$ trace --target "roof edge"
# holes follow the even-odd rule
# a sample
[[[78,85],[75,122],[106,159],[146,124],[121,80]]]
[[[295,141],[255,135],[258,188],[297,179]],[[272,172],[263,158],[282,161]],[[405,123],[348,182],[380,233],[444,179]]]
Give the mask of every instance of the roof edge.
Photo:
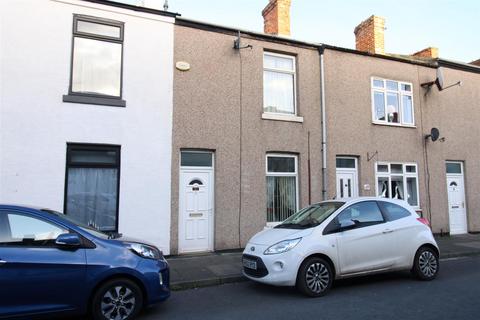
[[[171,17],[175,18],[181,16],[181,14],[177,13],[150,8],[122,3],[114,1],[106,0],[81,0],[84,1],[99,4],[125,9],[141,12],[164,16]]]

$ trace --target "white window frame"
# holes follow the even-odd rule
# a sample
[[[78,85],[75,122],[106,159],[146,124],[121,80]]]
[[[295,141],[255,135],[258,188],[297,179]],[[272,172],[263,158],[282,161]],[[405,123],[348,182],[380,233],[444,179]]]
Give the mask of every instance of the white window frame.
[[[419,184],[418,169],[418,165],[413,162],[375,162],[375,188],[376,196],[380,197],[379,191],[378,178],[388,178],[388,182],[389,186],[388,191],[389,193],[387,198],[391,199],[391,180],[392,176],[402,176],[403,178],[404,195],[407,195],[407,178],[416,178],[417,205],[412,207],[416,209],[420,209]],[[391,165],[402,165],[402,173],[391,173]],[[388,169],[388,172],[378,172],[378,165],[387,165]],[[415,166],[415,173],[405,171],[407,166]],[[408,199],[403,199],[406,201]]]
[[[297,116],[297,93],[296,64],[296,57],[293,55],[281,54],[268,51],[264,51],[263,56],[263,114],[279,115],[280,117],[289,116]],[[272,112],[266,111],[265,98],[265,81],[264,72],[268,71],[293,75],[293,113],[284,113]],[[267,68],[265,65],[265,56],[269,56],[278,57],[284,58],[292,60],[293,71],[289,69]],[[298,120],[296,122],[303,122],[303,118],[302,121]]]
[[[372,122],[376,124],[395,126],[411,127],[415,127],[415,108],[414,103],[413,84],[409,82],[378,77],[371,77],[371,100],[372,118]],[[399,95],[399,111],[400,123],[388,122],[387,117],[388,117],[387,108],[388,108],[387,101],[387,93],[395,93]],[[384,93],[384,104],[385,120],[380,120],[376,119],[376,112],[374,96],[375,91]],[[403,118],[403,96],[410,96],[412,103],[412,123],[405,122]],[[396,91],[395,90],[387,89],[386,82],[389,81],[398,82],[398,87]],[[374,80],[383,81],[385,87],[381,88],[374,87]],[[411,91],[405,91],[401,90],[402,83],[404,85],[408,85],[411,87]]]
[[[291,177],[291,176],[295,177],[295,186],[296,190],[295,194],[296,198],[295,205],[295,212],[299,211],[299,189],[298,166],[298,156],[293,154],[273,153],[267,153],[265,160],[265,169],[266,177],[270,176],[275,177]],[[294,158],[295,160],[295,173],[289,172],[268,172],[268,158],[273,157]],[[283,221],[273,222],[267,222],[267,227],[273,227],[281,223]]]

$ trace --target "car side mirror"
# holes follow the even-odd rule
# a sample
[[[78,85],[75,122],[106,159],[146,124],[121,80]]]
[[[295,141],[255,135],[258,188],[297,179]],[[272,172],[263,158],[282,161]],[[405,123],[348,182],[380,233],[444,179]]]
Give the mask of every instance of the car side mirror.
[[[69,249],[77,248],[81,246],[81,240],[79,235],[75,233],[65,233],[59,235],[56,240],[55,243],[58,247],[65,248],[71,248]]]
[[[354,221],[350,220],[344,220],[340,222],[340,230],[344,231],[345,230],[353,229],[356,225]]]

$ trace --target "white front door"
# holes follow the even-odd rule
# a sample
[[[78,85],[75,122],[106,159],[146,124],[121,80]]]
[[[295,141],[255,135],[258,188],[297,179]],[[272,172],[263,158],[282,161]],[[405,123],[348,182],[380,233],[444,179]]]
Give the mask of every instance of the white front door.
[[[343,157],[337,157],[336,162],[336,199],[345,199],[354,197],[358,197],[358,183],[357,162],[357,158]]]
[[[213,251],[213,170],[210,168],[193,169],[181,168],[180,173],[179,216],[179,253]]]
[[[468,232],[465,202],[465,194],[463,170],[463,164],[460,162],[447,162],[447,179],[448,201],[450,228],[450,234],[463,234]]]

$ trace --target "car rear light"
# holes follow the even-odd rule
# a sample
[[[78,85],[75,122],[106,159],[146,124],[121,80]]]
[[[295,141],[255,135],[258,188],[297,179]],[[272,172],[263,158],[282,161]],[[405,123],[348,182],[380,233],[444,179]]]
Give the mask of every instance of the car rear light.
[[[429,227],[430,227],[430,225],[429,221],[425,218],[417,218],[418,221]]]

